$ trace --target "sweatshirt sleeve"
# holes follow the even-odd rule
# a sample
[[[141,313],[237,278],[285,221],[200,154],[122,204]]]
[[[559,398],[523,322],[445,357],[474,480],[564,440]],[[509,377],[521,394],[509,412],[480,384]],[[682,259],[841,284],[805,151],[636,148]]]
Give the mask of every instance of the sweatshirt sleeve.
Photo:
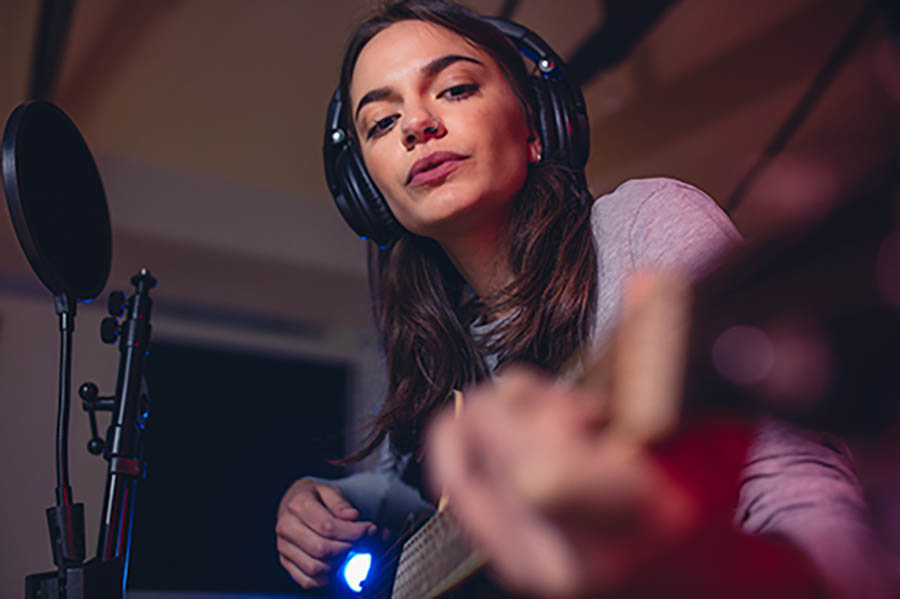
[[[396,459],[385,445],[382,449],[378,464],[370,470],[356,473],[337,479],[314,479],[334,486],[339,489],[347,501],[359,511],[360,519],[374,522],[380,529],[389,531],[390,536],[399,535],[411,525],[432,513],[434,509],[433,505],[424,498],[417,489],[403,480],[400,474],[409,458]]]
[[[735,523],[748,533],[778,535],[791,541],[808,555],[836,596],[881,597],[890,595],[886,555],[868,519],[868,508],[846,444],[833,435],[792,426],[771,418],[761,420],[741,474]]]

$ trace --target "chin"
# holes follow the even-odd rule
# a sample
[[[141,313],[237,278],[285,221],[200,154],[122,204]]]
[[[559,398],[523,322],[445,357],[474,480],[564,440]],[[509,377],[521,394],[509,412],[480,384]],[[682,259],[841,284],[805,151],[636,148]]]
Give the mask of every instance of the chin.
[[[406,218],[399,219],[406,229],[418,235],[438,240],[447,237],[457,237],[484,226],[488,222],[496,219],[498,213],[502,212],[502,217],[506,216],[507,209],[516,193],[505,190],[487,188],[482,184],[478,184],[470,178],[452,178],[421,192],[411,198]]]
[[[472,212],[478,203],[472,199],[472,194],[461,193],[462,190],[446,189],[436,189],[431,192],[417,199],[415,214],[410,214],[410,226],[405,227],[419,235],[432,236],[428,233],[446,229]]]

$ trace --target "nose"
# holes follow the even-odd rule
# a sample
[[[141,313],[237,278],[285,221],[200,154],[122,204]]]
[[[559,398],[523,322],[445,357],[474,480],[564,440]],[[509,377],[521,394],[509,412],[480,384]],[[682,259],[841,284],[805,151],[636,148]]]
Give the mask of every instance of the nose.
[[[442,137],[446,133],[446,129],[440,119],[439,119],[429,111],[424,109],[419,109],[414,111],[409,111],[403,121],[403,142],[407,150],[412,150],[416,145],[429,139]]]

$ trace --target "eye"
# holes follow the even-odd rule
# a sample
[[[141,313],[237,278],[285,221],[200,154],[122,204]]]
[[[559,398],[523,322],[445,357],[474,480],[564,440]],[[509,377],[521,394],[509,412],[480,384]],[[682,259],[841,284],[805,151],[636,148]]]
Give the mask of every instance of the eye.
[[[459,84],[451,87],[442,92],[438,97],[445,97],[452,101],[465,99],[478,91],[478,86],[475,84]]]
[[[369,139],[374,136],[378,136],[386,132],[393,124],[396,121],[397,115],[392,115],[379,120],[368,130],[366,138]]]

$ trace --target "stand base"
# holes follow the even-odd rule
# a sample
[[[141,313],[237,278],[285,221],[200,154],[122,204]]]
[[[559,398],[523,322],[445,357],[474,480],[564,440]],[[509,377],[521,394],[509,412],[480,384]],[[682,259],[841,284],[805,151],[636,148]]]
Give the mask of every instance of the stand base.
[[[25,599],[124,599],[123,580],[123,561],[118,559],[104,562],[90,561],[82,565],[66,568],[65,575],[66,584],[65,595],[60,594],[59,584],[60,580],[58,571],[30,575],[25,578]]]

